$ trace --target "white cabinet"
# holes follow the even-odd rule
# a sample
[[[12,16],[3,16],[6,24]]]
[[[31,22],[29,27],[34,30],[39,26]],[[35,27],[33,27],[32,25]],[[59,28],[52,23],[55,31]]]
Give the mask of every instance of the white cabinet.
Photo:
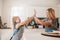
[[[9,40],[12,35],[12,33],[11,29],[0,29],[1,30],[0,34],[1,33],[0,37],[1,35],[1,40]]]

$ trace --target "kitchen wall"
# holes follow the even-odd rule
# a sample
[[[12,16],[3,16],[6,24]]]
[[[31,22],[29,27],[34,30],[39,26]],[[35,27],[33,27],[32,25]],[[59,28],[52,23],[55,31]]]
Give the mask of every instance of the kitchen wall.
[[[0,17],[2,13],[2,0],[0,0]]]
[[[59,12],[59,7],[57,5],[55,5],[55,2],[52,2],[51,4],[49,0],[48,4],[45,2],[44,5],[42,5],[43,3],[42,4],[39,4],[39,6],[37,4],[36,5],[35,4],[33,4],[33,1],[32,4],[28,5],[28,3],[25,4],[23,4],[23,0],[22,3],[19,0],[16,1],[16,0],[5,0],[3,1],[3,9],[2,10],[4,11],[2,12],[2,21],[3,21],[3,23],[7,23],[8,27],[12,27],[12,18],[13,16],[19,16],[21,18],[22,21],[25,20],[27,17],[32,16],[34,12],[34,7],[36,9],[37,12],[37,15],[38,17],[46,17],[46,9],[52,7],[53,9],[55,9],[56,12],[56,17],[60,17],[59,14],[60,12]],[[13,10],[19,10],[17,12]],[[58,4],[57,2],[56,4]],[[48,5],[48,4],[50,4]],[[52,5],[52,4],[54,4]],[[36,0],[35,1],[36,1]],[[38,3],[38,2],[37,2]],[[45,4],[46,3],[46,4]],[[27,5],[26,5],[27,4]],[[33,5],[32,4],[33,4]],[[50,6],[49,6],[50,5]],[[53,5],[54,5],[54,6]]]
[[[57,14],[59,17],[59,23],[60,23],[60,3],[58,7],[59,7],[58,12],[59,10],[59,13]]]

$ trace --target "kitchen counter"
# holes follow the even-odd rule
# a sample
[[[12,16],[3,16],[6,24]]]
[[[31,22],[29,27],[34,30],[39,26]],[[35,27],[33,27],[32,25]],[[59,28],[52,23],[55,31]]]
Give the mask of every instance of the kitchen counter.
[[[52,37],[44,36],[40,34],[45,31],[43,30],[45,29],[25,29],[24,32],[23,36],[23,40],[60,40],[60,38]]]
[[[13,31],[10,29],[0,29],[0,40],[9,40],[12,35]]]
[[[60,40],[60,38],[52,37],[44,36],[40,34],[45,31],[43,30],[45,29],[26,29],[25,27],[23,35],[22,40]],[[12,35],[13,31],[10,29],[0,29],[0,39],[3,40],[9,40]]]

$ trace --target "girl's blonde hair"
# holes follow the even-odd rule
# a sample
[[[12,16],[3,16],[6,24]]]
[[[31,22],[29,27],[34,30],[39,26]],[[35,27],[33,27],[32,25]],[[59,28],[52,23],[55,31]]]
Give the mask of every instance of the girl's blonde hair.
[[[12,19],[13,25],[16,21],[18,17],[19,21],[20,22],[21,22],[20,18],[18,16],[14,16]]]

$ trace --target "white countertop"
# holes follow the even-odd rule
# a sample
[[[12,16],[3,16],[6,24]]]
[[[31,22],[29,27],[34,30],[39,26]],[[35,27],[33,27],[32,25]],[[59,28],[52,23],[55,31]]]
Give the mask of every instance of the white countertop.
[[[10,29],[0,29],[0,40],[9,40],[11,38],[13,31]]]
[[[45,29],[25,29],[24,32],[23,36],[23,40],[60,40],[60,38],[52,37],[44,36],[40,34],[45,31],[43,30]]]
[[[60,38],[50,37],[41,35],[42,32],[44,32],[44,29],[24,29],[23,37],[22,40],[60,40]],[[0,29],[0,34],[1,40],[9,40],[11,36],[12,32],[12,30],[8,29]],[[8,37],[8,38],[7,39],[7,37]]]

